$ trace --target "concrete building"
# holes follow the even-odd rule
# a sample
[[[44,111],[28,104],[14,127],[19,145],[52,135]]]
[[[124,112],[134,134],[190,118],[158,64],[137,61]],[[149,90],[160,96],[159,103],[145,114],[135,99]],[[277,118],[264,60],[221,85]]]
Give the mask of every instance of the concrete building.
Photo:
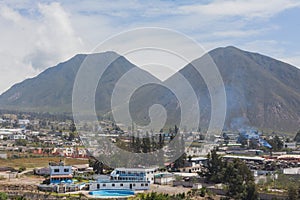
[[[116,168],[110,175],[110,177],[99,179],[97,181],[93,182],[90,183],[90,190],[114,189],[120,189],[141,190],[148,190],[150,187],[150,183],[154,183],[154,174],[156,170],[156,168]]]
[[[300,167],[296,167],[298,168],[287,168],[283,169],[283,174],[296,175],[300,174]]]
[[[131,176],[138,175],[142,176],[143,173],[145,176],[145,180],[151,182],[149,183],[154,183],[154,175],[156,171],[157,168],[116,168],[111,174],[111,179],[114,180],[127,180],[126,178]]]
[[[154,177],[154,182],[155,184],[166,185],[172,183],[175,179],[173,174],[169,173],[158,173],[160,174],[156,174]]]
[[[284,142],[284,148],[295,149],[297,148],[296,142]]]
[[[64,166],[64,164],[65,163],[61,162],[57,165],[51,165],[49,166],[50,172],[50,183],[61,183],[63,181],[71,181],[72,183],[72,180],[71,180],[73,176],[72,173],[72,166]]]
[[[150,186],[150,185],[148,182],[144,181],[117,181],[107,180],[104,180],[100,181],[94,182],[90,184],[90,189],[91,191],[109,189],[114,189],[118,190],[122,189],[139,190],[149,190]]]
[[[17,140],[24,139],[25,140],[26,139],[26,135],[22,134],[13,134],[8,137],[12,140]]]
[[[34,169],[34,174],[43,176],[44,175],[50,175],[50,168],[48,167],[43,167],[45,168]]]
[[[30,124],[30,120],[26,119],[19,119],[18,122],[19,125],[26,125]]]

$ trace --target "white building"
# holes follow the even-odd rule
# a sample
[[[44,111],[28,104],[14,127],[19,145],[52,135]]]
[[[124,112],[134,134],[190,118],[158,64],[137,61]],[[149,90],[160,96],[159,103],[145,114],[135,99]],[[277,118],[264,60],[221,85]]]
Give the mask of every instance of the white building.
[[[71,180],[73,176],[72,173],[72,166],[64,166],[64,164],[65,163],[61,162],[57,165],[51,165],[49,166],[50,172],[50,183],[60,183],[62,181],[66,181]]]
[[[283,174],[295,175],[300,174],[300,167],[296,167],[298,168],[287,168],[283,169]]]
[[[90,190],[112,189],[120,189],[141,190],[148,190],[150,187],[150,183],[154,183],[154,174],[156,170],[156,168],[116,168],[110,175],[110,177],[106,179],[99,179],[98,181],[92,182],[90,184]]]
[[[130,174],[128,175],[134,174],[138,174],[140,173],[145,174],[145,180],[150,182],[151,184],[154,183],[154,175],[157,169],[158,168],[116,168],[111,174],[111,178],[114,180],[123,180],[124,177],[120,174]]]
[[[13,140],[17,140],[24,139],[25,140],[26,139],[26,135],[20,134],[12,134],[11,136],[10,134],[10,139]]]
[[[295,149],[297,148],[296,142],[284,142],[284,148]]]
[[[154,182],[155,184],[166,185],[172,183],[175,179],[173,174],[169,173],[159,173],[161,174],[156,174],[155,177]]]
[[[30,120],[26,119],[19,119],[18,122],[19,125],[26,125],[30,124]]]

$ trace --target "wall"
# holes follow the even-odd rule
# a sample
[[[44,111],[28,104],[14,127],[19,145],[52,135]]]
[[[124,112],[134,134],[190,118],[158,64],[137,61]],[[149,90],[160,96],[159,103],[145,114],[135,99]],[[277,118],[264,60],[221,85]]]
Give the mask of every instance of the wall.
[[[141,190],[149,190],[150,186],[150,184],[146,182],[102,182],[104,183],[99,182],[94,182],[90,184],[90,189],[91,191],[95,190],[106,189],[124,189]],[[103,183],[104,184],[106,185],[104,187]],[[123,184],[123,186],[120,185]],[[130,186],[131,184],[132,188]],[[114,184],[115,186],[112,185]]]

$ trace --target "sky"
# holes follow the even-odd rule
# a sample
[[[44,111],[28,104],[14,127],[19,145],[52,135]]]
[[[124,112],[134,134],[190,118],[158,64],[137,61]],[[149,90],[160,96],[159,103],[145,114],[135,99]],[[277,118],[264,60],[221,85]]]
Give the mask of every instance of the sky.
[[[294,65],[300,67],[300,0],[274,0],[270,1],[252,0],[203,0],[185,1],[175,0],[153,1],[142,0],[112,1],[72,0],[56,1],[10,0],[0,1],[0,28],[1,32],[0,43],[0,93],[4,92],[14,84],[28,78],[35,76],[47,68],[53,66],[70,58],[79,53],[91,53],[99,43],[114,35],[124,31],[142,27],[160,27],[174,30],[184,34],[198,42],[207,51],[223,46],[235,46],[242,49],[261,53]]]

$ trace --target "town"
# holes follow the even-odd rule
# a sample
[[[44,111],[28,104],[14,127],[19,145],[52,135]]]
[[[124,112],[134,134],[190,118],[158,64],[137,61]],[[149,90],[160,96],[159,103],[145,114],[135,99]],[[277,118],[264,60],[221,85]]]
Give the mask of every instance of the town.
[[[18,196],[27,199],[54,199],[63,197],[72,199],[107,198],[125,198],[140,199],[149,195],[168,195],[174,199],[203,199],[211,197],[221,199],[228,195],[243,199],[237,196],[246,189],[250,192],[249,187],[253,189],[251,196],[255,199],[285,199],[293,195],[297,198],[299,185],[300,167],[300,132],[294,137],[290,137],[286,134],[272,132],[268,133],[247,127],[236,131],[225,131],[220,135],[215,135],[213,149],[207,154],[203,154],[202,147],[205,140],[205,134],[200,131],[187,133],[184,134],[185,140],[192,141],[190,145],[185,148],[183,155],[174,162],[163,162],[163,166],[144,166],[112,168],[91,155],[81,141],[72,118],[62,115],[58,116],[47,114],[23,113],[11,113],[2,111],[0,117],[0,193],[10,198]],[[154,133],[146,139],[133,143],[132,134],[133,130],[143,132],[136,127],[127,129],[120,124],[104,119],[100,121],[102,133],[124,148],[136,152],[147,152],[146,146],[154,150],[163,146],[176,135],[184,132],[176,127]],[[245,170],[237,173],[245,173],[249,178],[235,182],[227,179],[238,179],[233,172],[227,172],[230,168]],[[89,124],[85,124],[85,129],[98,129]],[[241,190],[235,189],[238,184],[245,185]],[[170,151],[165,150],[165,155]]]

